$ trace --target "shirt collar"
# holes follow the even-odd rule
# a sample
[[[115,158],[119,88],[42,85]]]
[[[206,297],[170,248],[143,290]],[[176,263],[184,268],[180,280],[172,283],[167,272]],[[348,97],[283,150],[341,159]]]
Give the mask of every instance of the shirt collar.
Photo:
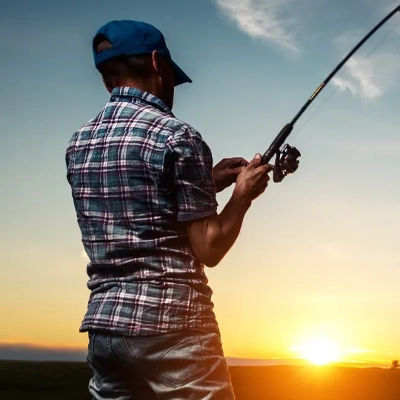
[[[137,101],[144,102],[154,106],[167,113],[173,116],[171,109],[160,99],[149,92],[145,91],[132,87],[115,87],[111,93],[111,102],[118,101],[136,102]]]

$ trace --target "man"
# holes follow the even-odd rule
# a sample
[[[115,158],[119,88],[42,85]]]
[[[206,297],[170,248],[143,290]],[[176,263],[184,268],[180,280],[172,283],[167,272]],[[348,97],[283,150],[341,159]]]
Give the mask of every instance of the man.
[[[174,117],[172,113],[174,86],[191,81],[172,59],[162,34],[152,25],[136,21],[112,21],[99,29],[93,40],[94,61],[112,98],[98,114],[71,137],[66,153],[67,177],[70,184],[84,247],[90,259],[87,269],[91,293],[86,314],[79,331],[89,331],[88,361],[93,371],[93,376],[89,383],[89,391],[95,399],[231,400],[235,398],[223,352],[204,266],[216,266],[236,240],[245,214],[252,202],[267,187],[269,166],[261,164],[261,156],[257,155],[249,164],[242,158],[225,159],[212,169],[212,156],[209,148],[195,129]],[[232,196],[221,213],[217,214],[216,190],[221,190],[236,181]]]

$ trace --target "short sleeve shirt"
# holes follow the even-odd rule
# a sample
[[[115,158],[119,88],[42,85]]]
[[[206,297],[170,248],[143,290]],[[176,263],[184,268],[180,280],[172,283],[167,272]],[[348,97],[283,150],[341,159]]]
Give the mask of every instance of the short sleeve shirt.
[[[69,181],[84,248],[90,259],[87,269],[90,294],[88,306],[80,331],[103,330],[128,335],[148,335],[195,327],[217,329],[211,298],[212,292],[208,285],[203,265],[193,254],[185,229],[185,222],[216,214],[215,185],[212,176],[212,153],[199,133],[191,126],[176,118],[165,104],[152,94],[134,88],[120,87],[113,90],[110,100],[98,115],[87,123],[72,136],[66,151],[67,177]]]

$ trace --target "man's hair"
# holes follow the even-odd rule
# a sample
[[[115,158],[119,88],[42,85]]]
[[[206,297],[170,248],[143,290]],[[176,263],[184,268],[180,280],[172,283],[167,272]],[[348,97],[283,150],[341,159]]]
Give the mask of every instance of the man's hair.
[[[143,79],[150,76],[151,70],[150,66],[151,60],[151,54],[140,54],[142,55],[126,56],[118,56],[102,63],[98,67],[99,70],[106,84],[112,88],[120,85],[127,80]],[[104,35],[100,34],[94,38],[93,45],[95,53],[100,53],[112,47],[112,44]]]

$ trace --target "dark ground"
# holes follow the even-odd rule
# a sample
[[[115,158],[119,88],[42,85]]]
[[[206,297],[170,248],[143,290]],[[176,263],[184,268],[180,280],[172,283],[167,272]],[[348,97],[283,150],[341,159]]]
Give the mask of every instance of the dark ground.
[[[396,370],[372,368],[323,367],[277,366],[266,367],[230,367],[231,373],[237,400],[391,400],[400,400],[400,371]],[[87,383],[91,372],[85,363],[73,362],[40,362],[8,361],[0,360],[0,400],[67,400],[83,400],[90,399],[87,393]]]

